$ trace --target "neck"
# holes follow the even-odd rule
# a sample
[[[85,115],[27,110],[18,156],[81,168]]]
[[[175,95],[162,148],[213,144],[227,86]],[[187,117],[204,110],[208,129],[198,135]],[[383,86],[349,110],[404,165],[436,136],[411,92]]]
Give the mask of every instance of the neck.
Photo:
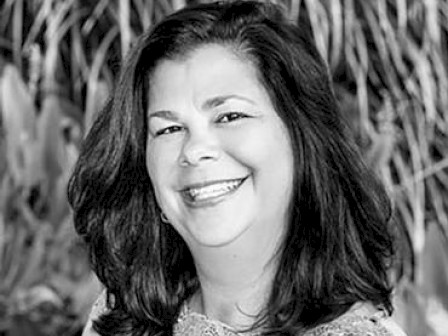
[[[277,239],[272,239],[268,242],[253,240],[253,242],[234,242],[228,246],[218,247],[197,247],[192,250],[201,287],[190,303],[191,309],[235,328],[247,328],[252,326],[268,298],[276,268],[276,260],[275,256]]]

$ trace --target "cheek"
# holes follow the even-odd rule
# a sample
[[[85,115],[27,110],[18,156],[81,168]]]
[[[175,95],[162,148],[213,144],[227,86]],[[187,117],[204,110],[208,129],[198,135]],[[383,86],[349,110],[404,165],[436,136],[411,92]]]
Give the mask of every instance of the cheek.
[[[256,172],[258,171],[264,174],[271,174],[274,176],[281,172],[292,175],[293,156],[288,134],[285,128],[280,125],[271,123],[259,128],[250,129],[246,129],[244,133],[240,134],[233,134],[227,142],[227,151],[231,153],[233,157]]]
[[[157,177],[156,179],[158,169],[157,168],[157,163],[156,156],[154,152],[154,148],[153,147],[149,145],[149,140],[146,149],[146,153],[145,162],[147,171],[153,185],[156,187],[155,182],[156,180],[157,182]]]
[[[285,179],[289,181],[292,179],[294,172],[293,174],[294,159],[292,147],[289,137],[286,131],[282,130],[281,132],[277,132],[272,138],[269,144],[269,148],[265,151],[270,153],[267,158],[271,170],[273,175],[277,172],[283,174]]]
[[[162,181],[166,179],[166,175],[173,171],[173,169],[177,163],[177,154],[179,151],[180,144],[173,142],[169,143],[162,141],[157,141],[153,139],[149,139],[147,144],[146,151],[146,165],[148,173],[151,179],[155,181]]]
[[[265,132],[265,128],[258,125],[251,125],[251,127],[247,127],[231,132],[224,134],[221,139],[221,143],[225,152],[242,164],[251,168],[256,169],[263,161],[267,159],[268,153],[266,150],[268,143],[266,140]]]
[[[277,210],[283,213],[285,211],[284,206],[288,204],[292,194],[294,174],[294,161],[292,148],[287,131],[280,124],[276,126],[265,130],[258,141],[254,141],[245,149],[247,153],[251,153],[251,164],[253,168],[255,187],[263,196],[261,201],[264,207],[272,207],[272,212]]]
[[[165,151],[159,146],[151,145],[153,146],[147,146],[146,153],[146,165],[147,171],[154,189],[157,201],[160,206],[163,202],[164,194],[163,190],[167,189],[167,182],[170,181],[170,157],[165,153],[170,153]]]

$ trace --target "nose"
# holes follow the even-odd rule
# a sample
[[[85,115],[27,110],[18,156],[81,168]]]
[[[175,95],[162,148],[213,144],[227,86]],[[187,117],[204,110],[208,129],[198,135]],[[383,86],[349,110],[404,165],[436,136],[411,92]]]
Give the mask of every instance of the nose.
[[[215,136],[208,130],[190,130],[186,139],[179,157],[179,162],[181,166],[197,166],[203,163],[216,161],[220,156],[220,151],[219,144]]]

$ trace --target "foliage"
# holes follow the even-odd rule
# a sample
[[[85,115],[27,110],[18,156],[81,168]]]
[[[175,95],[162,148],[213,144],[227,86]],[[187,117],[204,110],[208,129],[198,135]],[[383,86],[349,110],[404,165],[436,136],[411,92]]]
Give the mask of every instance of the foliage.
[[[65,193],[67,180],[78,153],[79,144],[112,88],[121,62],[136,36],[166,15],[192,1],[182,0],[101,0],[97,1],[75,0],[4,0],[0,6],[0,334],[8,329],[11,334],[29,334],[28,327],[42,335],[63,334],[72,335],[83,321],[99,286],[88,271],[84,253],[74,234]],[[411,262],[402,267],[403,277],[397,291],[398,318],[411,336],[432,335],[442,336],[448,328],[448,158],[448,0],[275,0],[286,8],[292,20],[306,20],[323,56],[328,60],[340,104],[356,135],[367,161],[379,174],[389,189],[397,210],[397,219],[406,225],[412,245],[411,250],[402,249]]]

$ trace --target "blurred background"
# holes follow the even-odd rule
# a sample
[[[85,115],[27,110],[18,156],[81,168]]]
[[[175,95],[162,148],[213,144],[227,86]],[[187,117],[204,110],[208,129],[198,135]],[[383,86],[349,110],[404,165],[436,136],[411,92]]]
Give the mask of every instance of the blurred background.
[[[66,196],[67,181],[78,153],[80,143],[112,89],[122,61],[136,37],[166,15],[194,1],[180,0],[0,0],[0,335],[79,335],[100,286],[89,270],[83,245],[76,237]],[[448,0],[278,0],[293,21],[303,20],[315,38],[318,48],[329,64],[340,106],[351,126],[366,160],[384,182],[394,202],[397,222],[405,226],[408,236],[399,249],[405,260],[394,275],[399,280],[395,295],[396,318],[410,336],[448,336]]]

